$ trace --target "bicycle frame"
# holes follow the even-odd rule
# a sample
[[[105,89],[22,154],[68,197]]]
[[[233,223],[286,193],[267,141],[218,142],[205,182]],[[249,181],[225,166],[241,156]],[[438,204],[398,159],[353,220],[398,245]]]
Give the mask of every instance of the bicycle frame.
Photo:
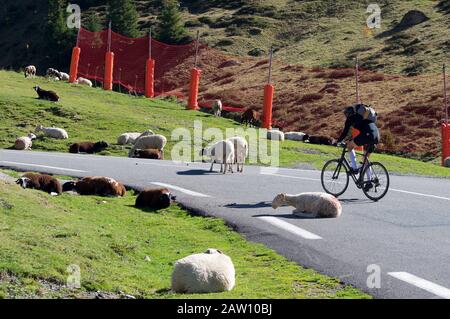
[[[351,177],[358,188],[361,188],[363,185],[363,181],[364,177],[362,173],[367,165],[370,165],[370,161],[369,161],[367,152],[363,153],[365,154],[359,154],[364,156],[364,159],[363,164],[361,168],[361,172],[359,178],[358,178],[352,173],[351,168],[351,167],[345,156],[347,152],[347,148],[343,146],[343,149],[339,163],[334,173],[333,174],[333,179],[337,179],[339,175],[340,171],[342,165],[346,166],[347,171]]]

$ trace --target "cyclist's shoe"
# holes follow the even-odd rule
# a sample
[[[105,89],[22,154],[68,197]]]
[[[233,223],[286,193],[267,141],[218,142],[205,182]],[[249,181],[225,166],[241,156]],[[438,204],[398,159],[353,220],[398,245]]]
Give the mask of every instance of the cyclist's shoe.
[[[363,188],[365,192],[366,192],[373,188],[374,187],[372,182],[367,182],[369,183],[365,184]]]

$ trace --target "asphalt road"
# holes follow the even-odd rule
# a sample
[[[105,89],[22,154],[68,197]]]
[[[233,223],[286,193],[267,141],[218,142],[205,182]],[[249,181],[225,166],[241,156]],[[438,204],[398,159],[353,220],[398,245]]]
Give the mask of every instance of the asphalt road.
[[[216,216],[224,219],[249,240],[262,243],[290,259],[325,274],[338,277],[344,282],[351,284],[378,298],[450,298],[450,179],[403,176],[391,176],[391,190],[380,202],[371,202],[351,182],[349,189],[340,199],[343,205],[343,215],[336,219],[303,219],[292,216],[292,207],[282,207],[274,211],[270,205],[276,194],[283,192],[293,194],[309,191],[322,191],[319,171],[252,167],[246,166],[243,174],[229,174],[209,173],[209,163],[183,163],[98,156],[0,150],[0,166],[79,177],[97,175],[113,177],[130,186],[141,187],[160,185],[169,187],[183,206],[200,214]]]

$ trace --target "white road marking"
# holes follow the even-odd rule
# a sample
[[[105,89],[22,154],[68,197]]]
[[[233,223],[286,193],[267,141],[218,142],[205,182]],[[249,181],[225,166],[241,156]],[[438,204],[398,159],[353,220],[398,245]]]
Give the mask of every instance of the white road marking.
[[[315,181],[319,181],[320,183],[320,179],[311,178],[303,177],[294,176],[279,174],[267,172],[261,172],[262,175],[268,175],[281,177],[288,178],[304,180]]]
[[[263,216],[259,217],[256,218],[258,218],[277,227],[287,231],[295,235],[302,237],[306,239],[315,240],[321,239],[323,238],[319,236],[301,228],[293,225],[278,218],[270,216]]]
[[[16,162],[4,161],[0,161],[0,165],[2,163],[12,165],[18,165],[32,167],[36,167],[53,169],[67,171],[84,173],[88,171],[72,169],[58,167],[42,165],[25,163]]]
[[[399,192],[409,194],[421,196],[435,198],[439,199],[446,200],[450,201],[450,198],[438,196],[427,194],[420,193],[407,191],[403,190],[395,189],[390,188],[389,190],[396,192]]]
[[[446,299],[450,299],[450,289],[447,288],[434,283],[416,276],[406,272],[391,272],[387,274],[402,281],[403,281],[427,291],[440,297]]]
[[[164,187],[166,187],[170,189],[177,190],[188,195],[198,197],[211,197],[211,196],[193,191],[180,187],[173,185],[164,183],[156,182],[152,182],[152,184]]]

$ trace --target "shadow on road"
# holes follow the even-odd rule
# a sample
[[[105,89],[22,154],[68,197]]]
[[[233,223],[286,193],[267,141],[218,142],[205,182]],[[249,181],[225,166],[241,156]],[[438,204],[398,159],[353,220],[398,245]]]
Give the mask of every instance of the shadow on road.
[[[367,199],[359,199],[355,198],[341,199],[340,197],[339,201],[344,205],[355,204],[366,204],[375,203],[374,201]]]
[[[197,169],[194,169],[190,170],[177,172],[177,175],[194,176],[198,175],[202,175],[219,174],[216,172],[210,172],[209,170]]]
[[[257,203],[248,203],[243,204],[233,203],[225,205],[224,206],[224,207],[231,208],[245,209],[254,208],[264,208],[271,207],[271,203],[269,202],[261,202]]]
[[[289,219],[331,219],[329,218],[321,218],[309,217],[297,216],[293,214],[262,214],[258,215],[254,215],[251,217],[257,217],[255,218],[262,217],[273,217]]]

